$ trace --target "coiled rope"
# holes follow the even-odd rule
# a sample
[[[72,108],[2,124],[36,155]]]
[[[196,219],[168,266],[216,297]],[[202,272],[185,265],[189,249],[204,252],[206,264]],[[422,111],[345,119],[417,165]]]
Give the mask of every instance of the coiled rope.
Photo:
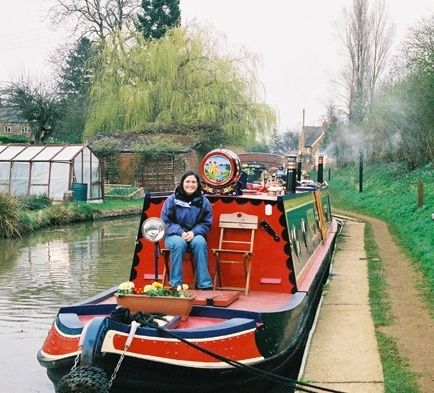
[[[108,393],[110,388],[108,376],[101,368],[89,366],[78,366],[65,375],[59,382],[56,387],[56,393]]]

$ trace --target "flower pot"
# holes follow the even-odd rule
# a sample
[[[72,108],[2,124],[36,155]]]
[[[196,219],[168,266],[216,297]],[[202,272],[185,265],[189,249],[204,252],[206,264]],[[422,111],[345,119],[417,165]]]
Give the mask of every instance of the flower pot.
[[[148,313],[160,313],[168,315],[180,315],[183,322],[186,321],[192,309],[194,301],[194,296],[190,297],[159,296],[138,295],[130,294],[122,295],[117,295],[117,304],[122,307],[127,308],[133,313],[139,312]]]

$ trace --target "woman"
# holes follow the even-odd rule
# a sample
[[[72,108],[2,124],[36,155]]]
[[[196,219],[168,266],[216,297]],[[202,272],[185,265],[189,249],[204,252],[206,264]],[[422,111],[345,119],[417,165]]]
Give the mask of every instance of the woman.
[[[179,184],[174,193],[167,198],[163,206],[161,217],[167,226],[167,230],[164,241],[166,246],[171,252],[170,286],[175,287],[183,283],[183,259],[187,248],[192,248],[196,269],[197,288],[204,290],[212,289],[212,283],[208,268],[208,251],[206,237],[211,227],[212,219],[212,214],[210,202],[202,194],[202,189],[198,175],[191,171],[187,171],[182,177]]]

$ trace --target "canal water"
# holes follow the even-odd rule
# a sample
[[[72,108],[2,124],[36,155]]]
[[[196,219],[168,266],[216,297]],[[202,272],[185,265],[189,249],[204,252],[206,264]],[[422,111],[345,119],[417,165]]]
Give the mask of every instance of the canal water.
[[[36,355],[60,306],[78,301],[114,286],[121,281],[128,280],[140,216],[131,218],[96,222],[40,231],[22,239],[0,240],[0,391],[11,393],[54,393],[54,388],[43,369],[37,361]]]
[[[22,239],[0,240],[0,392],[17,393],[54,393],[54,388],[47,376],[44,368],[39,365],[36,355],[60,306],[73,303],[114,286],[120,282],[128,280],[140,216],[122,219],[96,222],[40,231]],[[275,393],[290,392],[287,387],[269,387],[267,391]],[[296,378],[295,374],[287,377]]]

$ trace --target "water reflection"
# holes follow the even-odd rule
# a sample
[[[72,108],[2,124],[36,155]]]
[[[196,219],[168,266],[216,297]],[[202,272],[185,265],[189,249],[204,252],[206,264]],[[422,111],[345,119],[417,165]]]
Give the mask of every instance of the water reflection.
[[[20,240],[0,240],[0,344],[2,355],[0,359],[0,378],[7,386],[1,388],[15,393],[34,392],[48,393],[54,391],[43,370],[36,361],[36,354],[60,305],[72,303],[118,284],[120,280],[128,280],[139,221],[138,217],[112,221],[104,221],[42,231]],[[22,369],[29,370],[23,378]],[[21,379],[18,386],[16,377]]]

